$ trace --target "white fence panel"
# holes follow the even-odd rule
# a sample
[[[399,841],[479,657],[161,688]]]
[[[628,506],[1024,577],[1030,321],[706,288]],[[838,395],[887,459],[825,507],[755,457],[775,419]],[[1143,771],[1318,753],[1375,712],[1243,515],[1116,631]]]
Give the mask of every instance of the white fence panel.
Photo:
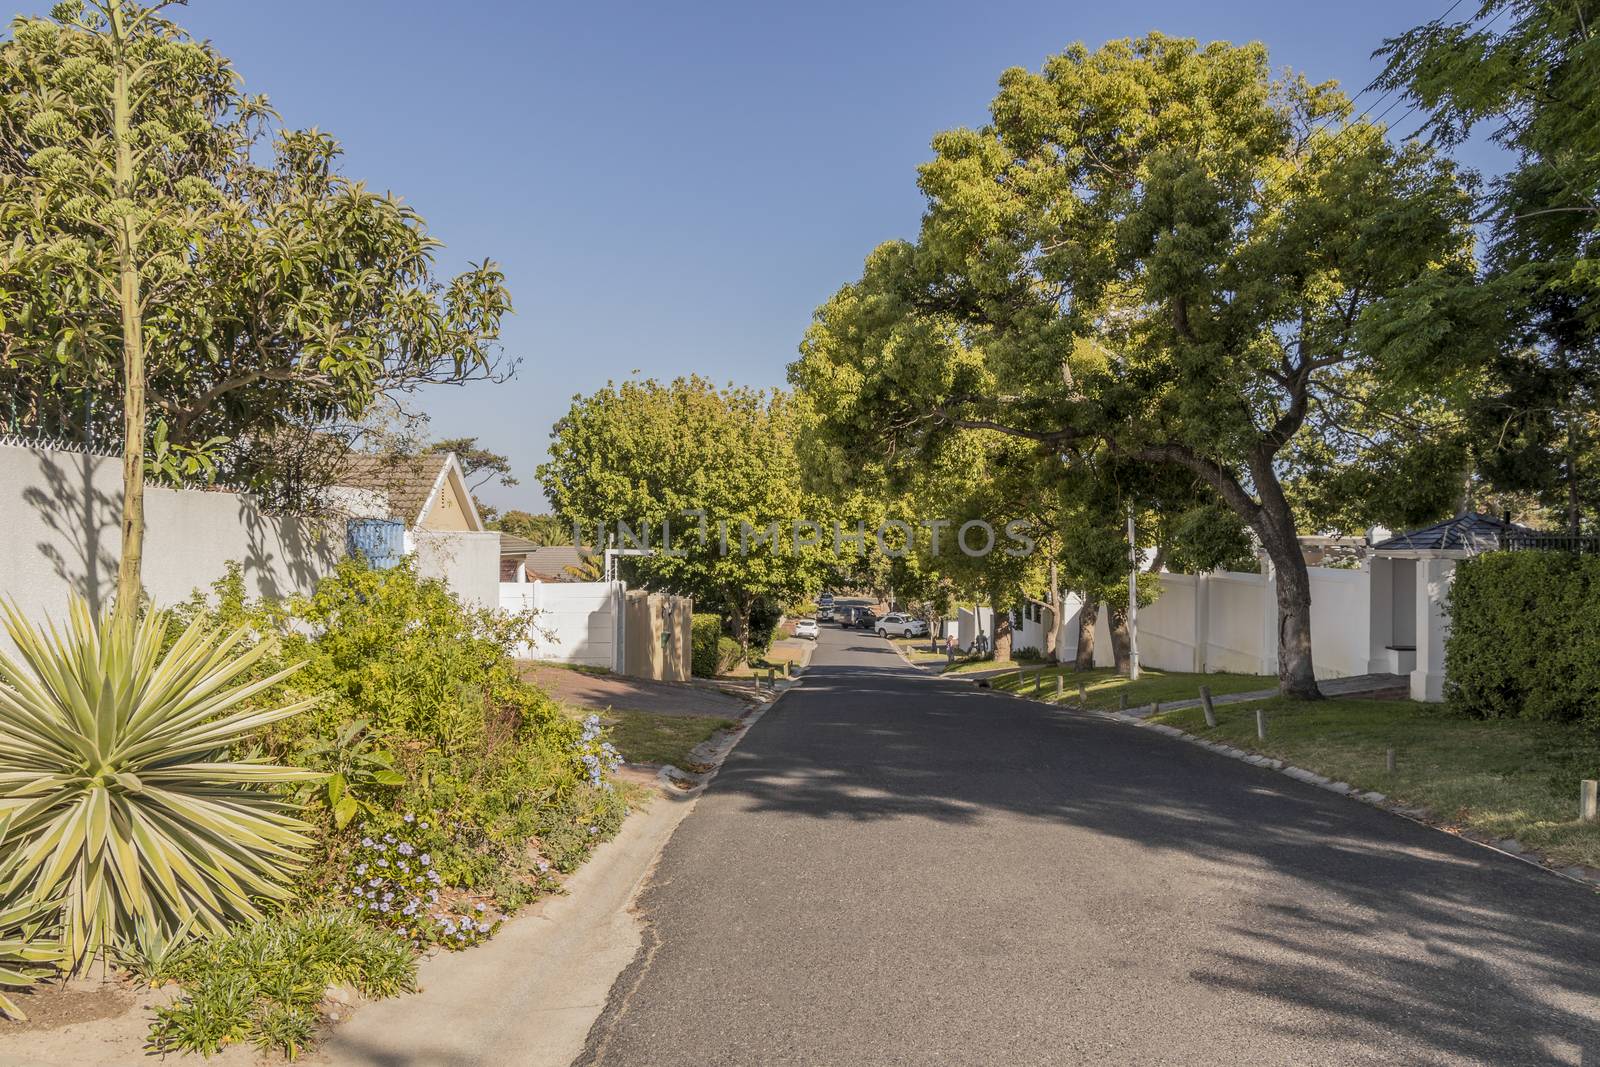
[[[1266,674],[1275,657],[1264,647],[1266,635],[1274,630],[1268,626],[1268,603],[1272,594],[1265,576],[1241,572],[1218,571],[1207,576],[1208,592],[1206,670],[1250,674]]]
[[[1138,641],[1141,666],[1157,670],[1192,672],[1203,668],[1198,643],[1205,636],[1197,631],[1197,609],[1204,606],[1204,580],[1194,576],[1177,574],[1162,574],[1161,593],[1155,602],[1140,609],[1138,619]]]
[[[1372,583],[1370,574],[1362,570],[1309,567],[1313,659],[1316,677],[1321,678],[1349,677],[1368,673],[1371,659],[1371,611]]]
[[[499,583],[499,601],[501,609],[512,612],[534,611],[539,632],[532,641],[518,650],[519,657],[600,667],[621,673],[623,669],[621,639],[623,582],[549,583],[535,581],[530,583]]]

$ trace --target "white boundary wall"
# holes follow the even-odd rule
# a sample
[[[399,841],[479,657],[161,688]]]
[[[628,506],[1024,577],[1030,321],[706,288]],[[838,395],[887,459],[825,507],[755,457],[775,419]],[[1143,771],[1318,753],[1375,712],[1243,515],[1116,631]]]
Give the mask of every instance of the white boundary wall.
[[[560,662],[606,668],[620,674],[624,672],[622,631],[624,583],[618,582],[534,582],[522,583],[498,582],[498,607],[509,612],[536,612],[536,638],[516,651],[520,658]]]
[[[1274,676],[1277,670],[1277,616],[1275,579],[1259,574],[1220,571],[1198,576],[1162,573],[1160,597],[1139,612],[1139,648],[1141,665],[1154,669],[1187,672],[1225,672]],[[1372,575],[1368,571],[1314,567],[1308,568],[1311,591],[1313,658],[1318,678],[1345,677],[1387,670],[1385,649],[1373,647],[1378,637],[1372,626]],[[1107,610],[1102,604],[1096,625],[1095,666],[1113,665]],[[1075,621],[1065,635],[1075,647]]]
[[[443,580],[466,605],[482,609],[492,609],[499,606],[499,560],[500,536],[498,532],[437,531],[417,529],[406,532],[405,545],[407,553],[415,556],[418,575]]]
[[[14,602],[26,618],[36,622],[64,619],[70,592],[81,594],[97,610],[110,604],[120,554],[121,462],[119,458],[0,444],[0,597]],[[298,517],[264,513],[250,496],[236,493],[151,488],[146,489],[146,538],[142,574],[145,591],[158,607],[174,606],[224,576],[228,562],[239,562],[249,595],[274,599],[309,591],[331,571],[343,549],[342,529],[335,544],[320,540],[311,524]],[[0,633],[0,647],[10,651],[10,640]]]

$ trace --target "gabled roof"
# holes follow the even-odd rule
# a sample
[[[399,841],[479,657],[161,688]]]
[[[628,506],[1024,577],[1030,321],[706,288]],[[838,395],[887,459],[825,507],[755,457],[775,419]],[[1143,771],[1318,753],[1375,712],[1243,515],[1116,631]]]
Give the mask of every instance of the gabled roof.
[[[526,569],[529,574],[552,579],[570,581],[576,579],[567,571],[567,567],[579,567],[595,554],[589,550],[574,546],[543,546],[534,549],[525,556]]]
[[[391,517],[404,521],[408,527],[418,527],[453,471],[459,479],[473,512],[471,519],[479,530],[482,526],[458,460],[453,452],[401,456],[353,453],[345,458],[337,478],[337,484],[384,494]]]
[[[1502,535],[1511,532],[1532,532],[1528,528],[1490,516],[1474,512],[1426,527],[1394,536],[1373,546],[1374,552],[1443,552],[1473,554],[1498,549]]]

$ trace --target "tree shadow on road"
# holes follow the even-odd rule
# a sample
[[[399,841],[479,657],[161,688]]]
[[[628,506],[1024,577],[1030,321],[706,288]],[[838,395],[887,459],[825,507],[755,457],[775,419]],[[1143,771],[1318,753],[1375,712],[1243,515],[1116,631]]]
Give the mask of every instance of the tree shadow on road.
[[[1281,1033],[1385,1059],[1390,1039],[1431,1050],[1430,1058],[1495,1063],[1600,1063],[1600,894],[1446,834],[1158,734],[910,672],[889,652],[882,668],[816,668],[734,752],[712,788],[756,810],[825,821],[909,820],[978,828],[1001,816],[1036,820],[1039,849],[1085,840],[1080,830],[1108,840],[1107,854],[1161,858],[1153,868],[1219,884],[1234,907],[1214,914],[1211,959],[1188,970],[1186,979],[1232,998],[1281,1005]],[[1145,921],[1168,921],[1157,909]]]

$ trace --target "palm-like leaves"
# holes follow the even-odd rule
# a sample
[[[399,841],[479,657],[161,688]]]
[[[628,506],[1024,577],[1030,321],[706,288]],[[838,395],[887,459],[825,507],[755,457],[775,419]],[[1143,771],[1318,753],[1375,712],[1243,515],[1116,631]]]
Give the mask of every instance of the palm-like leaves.
[[[239,709],[295,668],[254,681],[241,680],[270,647],[244,648],[245,631],[225,635],[198,619],[162,654],[167,617],[155,612],[136,622],[94,617],[82,599],[73,598],[66,630],[32,627],[10,606],[5,607],[5,627],[20,652],[16,661],[0,653],[0,821],[10,822],[1,842],[0,900],[62,900],[62,941],[73,966],[131,935],[140,920],[174,929],[189,921],[219,931],[228,919],[258,917],[257,900],[287,897],[286,876],[300,865],[296,850],[308,844],[305,826],[259,785],[311,778],[312,772],[228,758],[227,747],[253,730],[301,711],[310,701],[270,711]]]
[[[56,902],[32,901],[16,905],[0,907],[0,1014],[18,1020],[26,1020],[26,1015],[5,993],[6,989],[28,988],[40,979],[54,972],[62,954],[60,945],[44,935],[42,928],[59,906]],[[0,844],[7,839],[8,819],[0,815]],[[15,862],[8,856],[0,865],[0,875]]]

